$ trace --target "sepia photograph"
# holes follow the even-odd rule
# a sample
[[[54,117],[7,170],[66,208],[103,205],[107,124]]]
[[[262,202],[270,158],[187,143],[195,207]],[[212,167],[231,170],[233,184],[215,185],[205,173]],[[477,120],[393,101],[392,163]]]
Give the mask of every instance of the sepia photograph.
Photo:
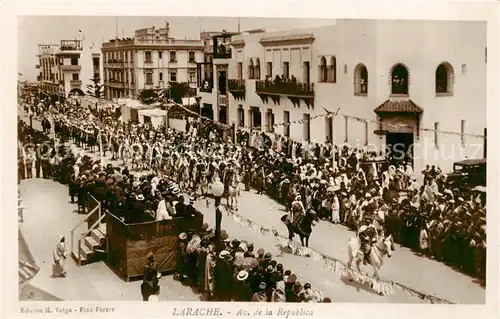
[[[487,20],[266,17],[245,16],[119,15],[18,15],[17,22],[17,130],[18,289],[19,313],[27,317],[49,313],[86,316],[110,315],[117,310],[106,303],[85,307],[83,302],[177,302],[202,302],[196,307],[171,307],[165,316],[314,316],[313,304],[405,304],[486,305],[488,285],[499,285],[487,280],[487,225],[487,160],[490,155],[488,117],[488,65],[494,58],[489,51]],[[221,310],[221,303],[264,303],[261,313],[241,306],[233,312]],[[62,308],[43,309],[44,302],[57,302]],[[273,304],[278,311],[266,313]],[[67,307],[64,302],[80,302]]]

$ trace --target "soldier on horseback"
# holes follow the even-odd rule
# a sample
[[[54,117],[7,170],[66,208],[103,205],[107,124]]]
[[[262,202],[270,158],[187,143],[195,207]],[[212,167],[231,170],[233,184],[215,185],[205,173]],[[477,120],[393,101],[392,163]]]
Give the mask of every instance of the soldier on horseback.
[[[364,257],[363,262],[365,265],[369,262],[369,258],[371,251],[372,245],[376,242],[377,238],[377,232],[376,228],[372,225],[372,219],[366,216],[371,216],[371,213],[373,213],[373,206],[370,205],[365,208],[365,217],[363,220],[363,225],[359,228],[358,232],[358,236],[360,240],[362,252]],[[367,212],[370,215],[366,215]]]

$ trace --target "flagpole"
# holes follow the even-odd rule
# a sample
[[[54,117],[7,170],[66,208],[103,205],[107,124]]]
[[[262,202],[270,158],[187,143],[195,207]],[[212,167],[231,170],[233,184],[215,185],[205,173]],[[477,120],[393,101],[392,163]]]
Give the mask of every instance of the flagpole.
[[[337,167],[337,163],[335,159],[336,152],[334,148],[335,146],[335,129],[334,122],[340,110],[340,106],[332,116],[332,142],[332,150],[331,154],[332,158],[332,167],[335,169]],[[323,109],[327,112],[327,116],[333,114],[325,108]],[[339,151],[339,159],[340,157],[340,149]]]

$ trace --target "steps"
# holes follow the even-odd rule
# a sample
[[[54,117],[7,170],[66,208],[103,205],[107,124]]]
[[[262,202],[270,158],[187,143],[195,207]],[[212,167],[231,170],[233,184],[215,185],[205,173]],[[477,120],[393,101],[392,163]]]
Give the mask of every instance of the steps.
[[[106,225],[101,223],[100,227],[91,230],[89,234],[82,239],[79,249],[80,254],[78,257],[78,253],[72,252],[73,257],[78,264],[84,265],[90,262],[92,258],[96,253],[103,252],[102,247],[105,243],[106,233]]]
[[[20,260],[18,270],[19,280],[19,284],[22,284],[26,282],[32,278],[38,273],[39,269],[39,268],[33,265],[28,262],[21,262]]]

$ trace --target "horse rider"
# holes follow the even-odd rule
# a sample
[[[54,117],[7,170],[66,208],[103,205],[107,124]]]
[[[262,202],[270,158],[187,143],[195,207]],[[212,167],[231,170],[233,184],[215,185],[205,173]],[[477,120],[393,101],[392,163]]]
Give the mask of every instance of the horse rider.
[[[376,242],[377,238],[377,231],[376,229],[368,218],[364,218],[363,221],[364,224],[360,227],[358,232],[358,236],[361,242],[361,248],[364,256],[363,260],[364,266],[369,262],[369,258],[371,251],[372,245]],[[370,208],[367,207],[367,209],[372,209]]]
[[[297,225],[301,218],[300,217],[305,215],[305,209],[303,204],[301,200],[301,196],[299,194],[292,203],[291,208],[289,215],[289,220],[290,224],[295,225]]]

